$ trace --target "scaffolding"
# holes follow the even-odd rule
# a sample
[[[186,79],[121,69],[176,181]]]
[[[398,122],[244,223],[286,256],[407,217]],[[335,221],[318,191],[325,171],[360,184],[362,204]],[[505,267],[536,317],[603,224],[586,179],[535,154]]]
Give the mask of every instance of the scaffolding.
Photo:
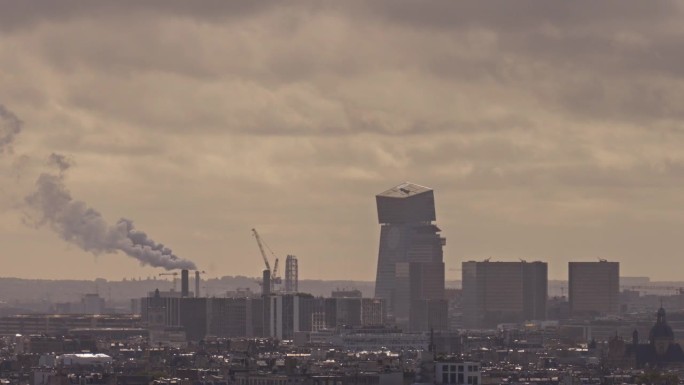
[[[285,293],[298,293],[298,261],[296,256],[292,255],[287,255],[286,259],[285,274]]]

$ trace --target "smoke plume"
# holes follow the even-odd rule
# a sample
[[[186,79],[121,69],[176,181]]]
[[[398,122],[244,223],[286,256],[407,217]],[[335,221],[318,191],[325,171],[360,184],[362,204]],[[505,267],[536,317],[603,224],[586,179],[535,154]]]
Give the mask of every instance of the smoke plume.
[[[25,202],[38,216],[32,222],[37,226],[46,225],[53,229],[61,238],[95,255],[120,251],[138,260],[141,264],[168,269],[196,269],[194,262],[177,257],[171,249],[149,238],[146,233],[135,229],[132,221],[128,219],[121,219],[114,225],[108,224],[99,211],[78,200],[74,200],[64,183],[65,173],[72,165],[71,159],[58,153],[52,153],[48,158],[48,164],[58,172],[44,172],[37,178],[35,190],[25,197]],[[12,145],[16,137],[21,131],[23,123],[18,117],[0,103],[0,156],[4,153],[13,154]],[[21,157],[13,157],[15,162]]]
[[[0,105],[0,154],[7,152],[11,152],[12,148],[11,147],[12,143],[21,130],[22,126],[21,120],[14,114],[1,104]]]
[[[49,161],[60,169],[60,175],[45,173],[40,175],[36,183],[37,189],[26,198],[26,202],[40,214],[37,225],[48,225],[63,239],[78,246],[84,250],[94,254],[111,253],[120,251],[140,261],[141,264],[156,267],[162,267],[168,270],[175,269],[196,269],[195,264],[191,261],[179,258],[167,247],[150,239],[146,233],[135,229],[132,221],[123,218],[113,225],[108,224],[101,214],[82,201],[74,200],[64,184],[63,173],[70,164],[66,158],[58,154],[52,154]]]

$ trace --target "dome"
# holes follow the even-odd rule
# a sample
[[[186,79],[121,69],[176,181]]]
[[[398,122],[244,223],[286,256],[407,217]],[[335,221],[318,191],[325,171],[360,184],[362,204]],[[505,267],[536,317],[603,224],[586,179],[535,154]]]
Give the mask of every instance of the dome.
[[[657,313],[657,320],[654,326],[650,329],[649,339],[652,344],[656,340],[660,340],[665,339],[670,341],[674,340],[674,334],[672,328],[667,324],[666,319],[666,314],[664,308],[661,307]]]

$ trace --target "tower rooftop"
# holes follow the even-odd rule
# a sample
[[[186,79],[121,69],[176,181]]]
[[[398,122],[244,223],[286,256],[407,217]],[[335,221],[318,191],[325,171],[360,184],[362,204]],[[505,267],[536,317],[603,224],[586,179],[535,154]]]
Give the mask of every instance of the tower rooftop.
[[[376,196],[379,223],[392,223],[396,224],[405,223],[421,223],[434,221],[436,219],[434,199],[434,194],[433,190],[427,187],[408,182],[404,182],[381,193]]]
[[[404,182],[381,193],[377,195],[378,197],[397,198],[406,198],[427,192],[432,191],[431,188],[409,182]]]

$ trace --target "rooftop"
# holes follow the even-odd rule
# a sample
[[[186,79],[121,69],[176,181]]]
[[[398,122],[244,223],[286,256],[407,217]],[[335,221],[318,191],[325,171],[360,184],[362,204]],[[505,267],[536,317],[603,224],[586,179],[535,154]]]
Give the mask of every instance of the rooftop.
[[[427,192],[432,191],[430,188],[416,184],[408,182],[404,182],[377,195],[382,197],[397,198],[404,198],[416,195]]]

